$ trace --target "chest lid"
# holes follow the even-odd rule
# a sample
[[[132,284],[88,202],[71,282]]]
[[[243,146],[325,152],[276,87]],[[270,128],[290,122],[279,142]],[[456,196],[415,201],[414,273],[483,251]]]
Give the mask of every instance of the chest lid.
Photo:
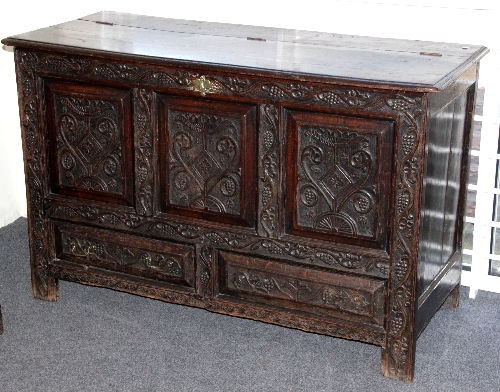
[[[68,22],[7,38],[1,41],[6,45],[29,49],[50,49],[78,54],[111,55],[160,61],[182,64],[188,62],[211,66],[237,68],[244,73],[271,75],[277,72],[288,74],[299,80],[318,80],[335,83],[348,81],[354,85],[369,85],[417,91],[434,91],[441,90],[482,58],[489,50],[483,46],[393,39],[386,39],[296,30],[180,20],[103,11]]]

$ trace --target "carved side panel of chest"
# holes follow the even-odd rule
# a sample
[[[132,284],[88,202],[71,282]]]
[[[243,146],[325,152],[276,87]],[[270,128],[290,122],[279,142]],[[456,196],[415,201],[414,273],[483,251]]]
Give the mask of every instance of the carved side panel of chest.
[[[116,88],[106,88],[88,85],[84,86],[70,83],[55,83],[47,82],[46,89],[47,121],[51,167],[51,179],[52,192],[65,195],[110,201],[121,204],[132,204],[132,161],[129,156],[131,154],[130,99],[129,91]]]

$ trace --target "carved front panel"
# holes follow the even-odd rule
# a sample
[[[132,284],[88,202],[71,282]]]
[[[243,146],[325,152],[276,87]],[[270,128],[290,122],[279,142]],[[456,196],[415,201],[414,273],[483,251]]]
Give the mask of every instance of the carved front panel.
[[[144,239],[128,235],[119,235],[105,230],[95,229],[70,224],[56,223],[54,228],[56,252],[54,257],[78,263],[114,271],[175,283],[184,286],[194,287],[194,251],[192,247]]]
[[[170,111],[169,116],[169,127],[172,131],[169,135],[169,151],[171,159],[169,163],[169,204],[231,214],[239,214],[241,198],[241,179],[239,173],[241,154],[241,125],[238,120],[229,117],[205,114],[196,114],[180,111]]]
[[[254,130],[255,108],[250,106],[210,103],[164,98],[161,102],[160,128],[163,146],[162,169],[163,178],[162,195],[164,202],[163,209],[167,212],[196,215],[213,220],[227,219],[250,225],[254,225],[254,174],[255,134]]]
[[[288,180],[288,216],[291,232],[307,236],[312,232],[320,236],[335,236],[384,241],[389,193],[391,146],[392,123],[388,121],[359,119],[339,116],[302,113],[293,113],[288,120],[288,159],[290,176]],[[380,243],[382,247],[386,244]]]
[[[273,305],[305,311],[313,311],[324,315],[351,319],[359,316],[378,325],[383,325],[384,299],[385,282],[376,280],[340,275],[302,268],[267,260],[224,252],[219,252],[219,297],[227,296],[250,299],[258,297],[260,301]]]
[[[62,194],[83,196],[102,200],[109,196],[113,202],[130,203],[131,193],[130,178],[132,167],[127,157],[131,154],[129,121],[130,111],[130,100],[127,91],[111,88],[104,88],[61,83],[47,83],[47,106],[53,191]]]

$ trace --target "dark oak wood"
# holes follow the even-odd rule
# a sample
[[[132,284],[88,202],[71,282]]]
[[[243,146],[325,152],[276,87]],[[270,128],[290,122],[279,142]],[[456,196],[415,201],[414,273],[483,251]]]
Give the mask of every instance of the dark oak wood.
[[[284,72],[302,76],[313,75],[341,80],[349,80],[354,84],[378,81],[395,86],[428,91],[442,89],[484,55],[485,48],[480,46],[351,36],[326,33],[215,23],[209,23],[141,16],[105,11],[84,17],[74,21],[19,35],[5,40],[5,44],[19,46],[26,42],[36,43],[37,48],[67,47],[71,50],[92,50],[97,53],[104,52],[187,62],[239,67]]]
[[[38,298],[56,301],[58,278],[108,288],[317,333],[371,343],[382,347],[382,373],[388,377],[410,381],[413,375],[416,339],[445,300],[458,306],[464,205],[471,131],[479,62],[488,49],[478,46],[380,39],[311,32],[175,20],[102,12],[74,21],[5,39],[1,42],[14,46],[26,176],[33,295]]]

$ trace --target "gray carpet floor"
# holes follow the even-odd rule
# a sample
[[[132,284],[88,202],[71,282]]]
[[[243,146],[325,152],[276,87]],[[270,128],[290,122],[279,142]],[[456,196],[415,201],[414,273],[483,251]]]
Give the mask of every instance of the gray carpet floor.
[[[0,229],[0,301],[3,313],[5,332],[0,337],[0,392],[45,391],[276,391],[288,392],[309,391],[427,391],[500,391],[500,294],[480,292],[476,299],[469,299],[466,287],[462,291],[461,306],[457,309],[442,308],[418,340],[415,379],[412,384],[386,379],[380,373],[380,348],[371,345],[312,334],[253,321],[218,315],[202,310],[164,303],[106,289],[96,288],[60,281],[60,299],[55,303],[36,300],[31,296],[26,219],[21,218],[12,224]]]

